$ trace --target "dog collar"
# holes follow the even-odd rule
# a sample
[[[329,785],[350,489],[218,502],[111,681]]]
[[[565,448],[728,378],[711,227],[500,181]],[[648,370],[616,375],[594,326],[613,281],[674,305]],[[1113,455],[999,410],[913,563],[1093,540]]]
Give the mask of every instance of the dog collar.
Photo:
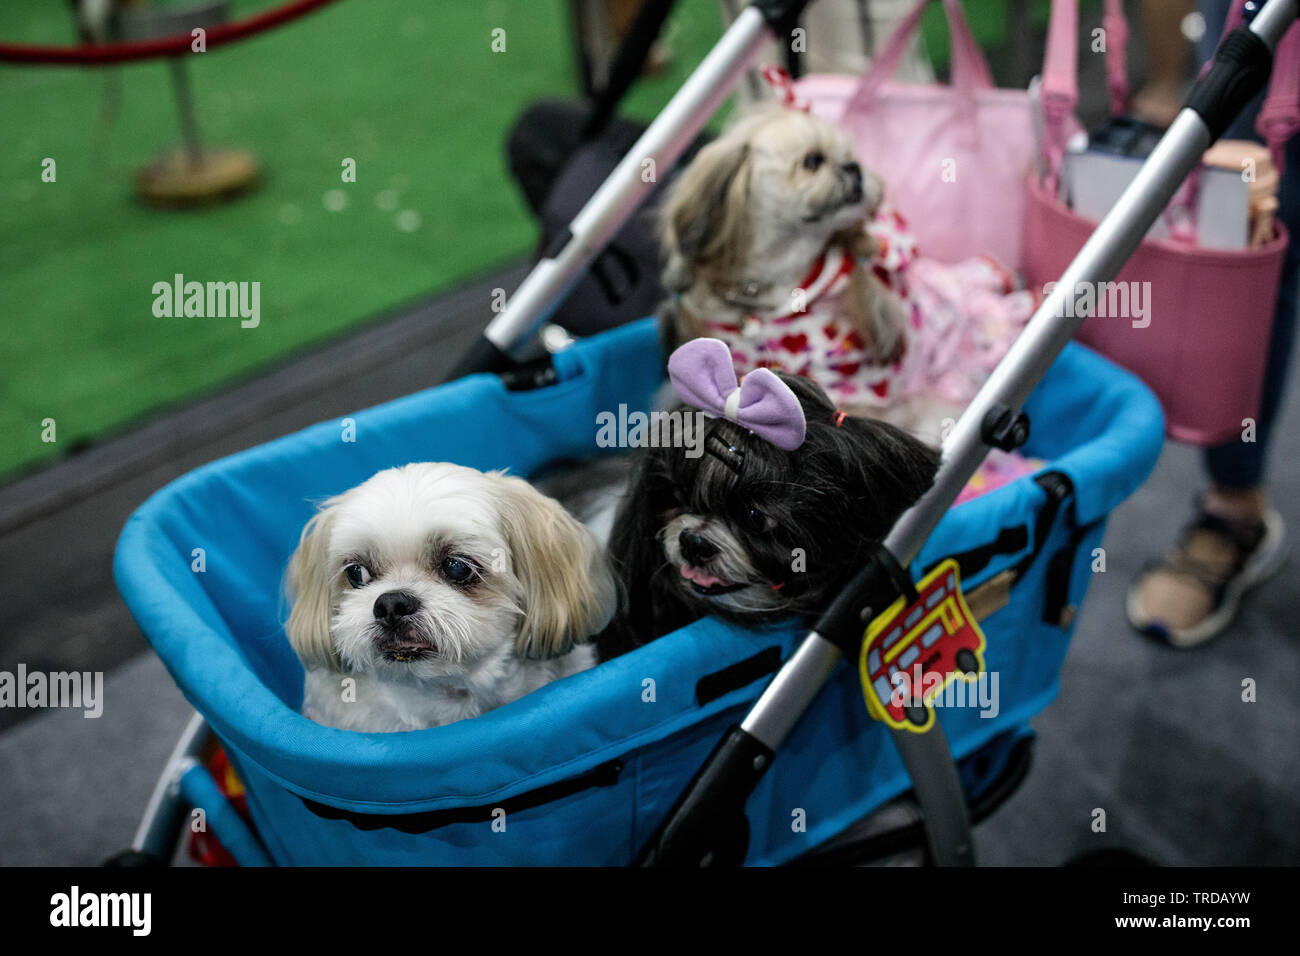
[[[783,324],[805,317],[819,300],[839,293],[847,285],[857,260],[843,245],[837,243],[832,245],[815,260],[807,275],[792,292],[792,301],[801,296],[800,308],[791,311],[765,314],[750,310],[742,323],[707,320],[702,323],[705,327],[744,335],[751,329],[756,329],[767,323]],[[745,301],[739,297],[722,297],[731,304],[745,306]],[[757,280],[740,285],[742,290],[758,285]]]

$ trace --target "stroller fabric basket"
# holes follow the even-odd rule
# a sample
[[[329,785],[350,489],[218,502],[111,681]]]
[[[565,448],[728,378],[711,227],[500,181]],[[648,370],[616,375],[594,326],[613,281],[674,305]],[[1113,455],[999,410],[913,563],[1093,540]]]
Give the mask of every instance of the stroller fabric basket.
[[[584,340],[554,357],[559,381],[541,389],[511,392],[494,375],[471,376],[355,415],[355,441],[343,441],[339,423],[327,422],[195,470],[154,495],[127,521],[115,556],[116,581],[132,613],[186,696],[209,722],[246,786],[249,811],[271,858],[278,864],[629,864],[728,725],[736,721],[806,632],[802,621],[752,632],[708,618],[596,668],[552,684],[484,716],[429,730],[397,734],[360,734],[319,726],[299,714],[304,674],[283,633],[287,610],[276,584],[315,501],[353,486],[379,469],[415,460],[444,460],[535,477],[551,463],[595,457],[596,414],[647,408],[663,374],[655,326],[649,319]],[[968,590],[1012,569],[1017,579],[1008,602],[984,621],[992,706],[950,708],[941,715],[956,758],[982,753],[962,766],[968,795],[998,770],[999,742],[1027,733],[1027,720],[1051,700],[1106,517],[1144,478],[1158,455],[1164,427],[1158,402],[1139,380],[1079,345],[1069,346],[1025,406],[1034,426],[1027,453],[1048,461],[1052,482],[1026,477],[949,511],[912,568],[918,574],[946,555],[959,555]],[[887,729],[868,718],[855,669],[842,662],[748,803],[749,864],[784,863],[821,844],[910,787]],[[191,569],[198,548],[205,551],[205,571]]]

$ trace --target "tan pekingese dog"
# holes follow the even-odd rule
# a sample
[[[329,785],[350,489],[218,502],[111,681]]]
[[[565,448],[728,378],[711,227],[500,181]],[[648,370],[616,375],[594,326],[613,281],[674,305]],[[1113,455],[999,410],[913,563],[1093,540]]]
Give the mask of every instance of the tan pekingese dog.
[[[899,299],[864,265],[875,249],[864,227],[882,199],[883,183],[857,161],[849,138],[826,121],[798,110],[771,107],[744,116],[700,152],[671,187],[662,212],[663,283],[674,298],[664,307],[671,346],[701,336],[720,337],[737,351],[753,341],[783,335],[791,319],[829,316],[852,339],[849,359],[884,365],[894,362],[906,345],[906,313]],[[817,356],[815,342],[803,362],[754,360],[753,364],[780,367],[823,382],[818,365],[837,362],[839,355]]]

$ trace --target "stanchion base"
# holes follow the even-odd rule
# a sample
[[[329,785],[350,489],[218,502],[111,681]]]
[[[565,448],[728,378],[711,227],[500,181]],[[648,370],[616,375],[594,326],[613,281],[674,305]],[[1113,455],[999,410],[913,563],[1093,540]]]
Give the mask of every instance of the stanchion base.
[[[139,198],[147,205],[172,208],[184,208],[214,204],[230,200],[251,190],[260,179],[260,169],[252,153],[236,150],[206,150],[196,155],[184,150],[177,150],[163,156],[139,172],[136,185]]]

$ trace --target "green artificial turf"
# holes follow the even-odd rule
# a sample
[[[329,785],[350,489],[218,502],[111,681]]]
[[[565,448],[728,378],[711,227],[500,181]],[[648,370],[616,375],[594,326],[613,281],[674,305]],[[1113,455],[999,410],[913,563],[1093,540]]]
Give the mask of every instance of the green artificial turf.
[[[150,210],[132,196],[133,172],[179,139],[167,65],[157,60],[122,68],[120,110],[106,137],[96,133],[106,70],[0,65],[0,473],[12,473],[155,410],[193,397],[392,308],[523,254],[535,242],[535,228],[506,170],[504,133],[526,104],[540,97],[576,93],[567,3],[560,0],[345,0],[284,28],[188,58],[203,138],[212,145],[250,148],[266,174],[260,190],[228,205],[187,212]],[[190,280],[260,282],[261,325],[245,330],[237,318],[157,318],[152,287],[178,273]],[[670,26],[676,58],[667,74],[643,81],[627,104],[633,115],[652,116],[719,35],[719,17],[712,0],[683,0]],[[75,43],[67,4],[50,0],[5,0],[0,5],[0,35],[6,42]],[[269,8],[277,0],[243,0],[234,4],[237,18]],[[357,160],[356,183],[341,181],[343,159]],[[42,160],[55,159],[56,182],[41,182]],[[55,419],[57,442],[42,442],[43,420]],[[505,29],[506,52],[490,49],[495,28]]]

